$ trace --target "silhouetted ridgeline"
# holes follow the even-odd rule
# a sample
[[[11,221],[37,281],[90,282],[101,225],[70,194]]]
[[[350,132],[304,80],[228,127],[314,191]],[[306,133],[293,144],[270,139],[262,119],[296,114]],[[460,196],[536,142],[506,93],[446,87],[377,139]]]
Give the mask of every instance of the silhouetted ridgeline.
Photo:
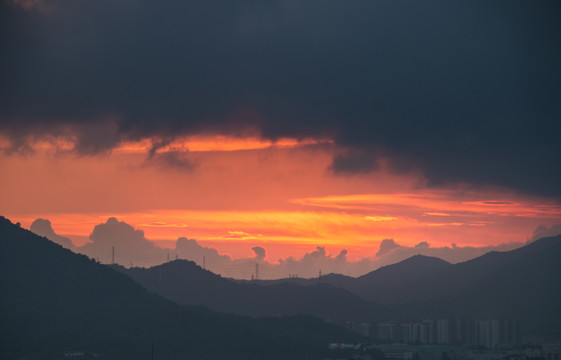
[[[133,268],[127,269],[118,265],[110,265],[114,268],[130,276],[146,288],[180,304],[199,305],[204,305],[214,310],[244,315],[261,316],[284,316],[302,313],[318,316],[333,321],[345,321],[350,318],[371,317],[379,317],[385,314],[381,306],[365,300],[345,290],[332,285],[315,282],[308,287],[290,283],[282,283],[270,286],[262,286],[250,283],[240,283],[227,279],[201,268],[193,262],[185,260],[177,260],[147,269],[143,268]]]
[[[505,252],[492,252],[466,262],[453,265],[439,259],[417,255],[396,264],[384,267],[357,278],[333,274],[323,276],[319,279],[302,279],[294,278],[281,280],[239,281],[223,278],[203,269],[191,262],[180,260],[147,269],[114,267],[130,276],[148,289],[176,302],[184,304],[203,304],[217,310],[240,314],[263,315],[310,313],[333,321],[348,320],[372,323],[391,320],[406,321],[429,319],[517,319],[523,332],[541,332],[545,330],[561,328],[561,308],[558,304],[561,296],[561,236],[539,239],[517,250]]]
[[[155,359],[191,358],[196,359],[291,359],[300,357],[320,357],[330,342],[357,341],[356,337],[343,329],[308,316],[284,318],[255,319],[216,313],[201,307],[179,306],[156,295],[150,294],[128,277],[83,256],[75,254],[0,217],[0,282],[2,289],[0,358],[8,359],[24,357],[42,359],[60,358],[65,350],[101,354],[99,358],[148,359],[154,343]]]

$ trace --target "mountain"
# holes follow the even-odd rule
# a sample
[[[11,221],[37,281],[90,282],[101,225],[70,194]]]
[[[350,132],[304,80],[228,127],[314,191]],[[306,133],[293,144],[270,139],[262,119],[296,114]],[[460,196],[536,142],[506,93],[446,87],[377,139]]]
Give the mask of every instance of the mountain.
[[[490,253],[466,263],[460,264],[456,272],[469,279],[469,275],[477,277],[460,290],[445,297],[444,301],[448,304],[454,304],[450,311],[465,316],[490,316],[519,319],[524,324],[528,331],[538,331],[548,329],[554,329],[561,330],[561,308],[559,304],[561,297],[561,236],[539,239],[522,248],[504,253]]]
[[[330,274],[322,276],[320,280],[322,284],[327,284],[342,288],[366,300],[372,301],[383,304],[396,304],[422,300],[438,295],[440,288],[440,283],[432,280],[449,270],[453,265],[441,259],[420,255],[416,255],[398,263],[382,267],[365,275],[355,278],[338,274]],[[309,286],[319,281],[316,279],[306,279],[292,278],[257,282],[261,285],[277,285],[286,282]]]
[[[459,264],[451,264],[439,259],[417,255],[399,263],[381,268],[357,278],[333,274],[322,276],[321,281],[347,290],[365,299],[386,305],[387,314],[394,314],[396,320],[413,320],[447,318],[493,319],[502,318],[518,319],[522,323],[524,332],[541,332],[547,329],[561,329],[561,308],[558,304],[561,295],[561,236],[540,239],[512,251],[500,252],[491,252],[477,258]],[[318,279],[285,279],[287,280],[261,281],[257,283],[263,286],[277,286],[283,282],[294,282],[304,286],[317,283]]]
[[[524,333],[543,333],[561,330],[561,308],[559,304],[561,295],[561,236],[543,238],[516,250],[505,252],[492,252],[475,259],[451,266],[447,271],[440,273],[432,279],[428,279],[420,285],[429,287],[438,284],[441,288],[433,296],[417,301],[390,306],[393,313],[401,315],[399,319],[446,318],[495,319],[505,318],[518,320]]]
[[[301,357],[320,357],[329,342],[354,341],[358,339],[341,328],[308,316],[297,316],[286,318],[255,319],[217,313],[202,307],[181,306],[148,292],[127,276],[32,233],[0,216],[0,284],[2,291],[0,334],[0,358],[5,359],[26,358],[39,359],[61,358],[64,351],[82,351],[94,354],[100,359],[147,359],[154,350],[155,358],[162,359],[188,358],[209,359],[227,358],[234,359],[289,359]]]
[[[439,282],[431,282],[430,280],[449,270],[453,266],[441,259],[419,255],[416,255],[399,263],[383,267],[373,272],[364,275],[358,278],[345,287],[350,291],[366,299],[378,301],[382,303],[407,303],[421,300],[431,296],[441,290]]]
[[[327,284],[316,282],[307,286],[289,283],[274,284],[266,287],[251,283],[242,283],[223,278],[201,268],[193,262],[185,260],[176,260],[150,268],[133,268],[129,269],[116,265],[111,267],[128,275],[147,289],[180,304],[204,305],[214,310],[244,315],[259,316],[282,316],[293,315],[301,313],[310,314],[334,321],[379,317],[383,310],[379,305],[364,300],[343,289]]]

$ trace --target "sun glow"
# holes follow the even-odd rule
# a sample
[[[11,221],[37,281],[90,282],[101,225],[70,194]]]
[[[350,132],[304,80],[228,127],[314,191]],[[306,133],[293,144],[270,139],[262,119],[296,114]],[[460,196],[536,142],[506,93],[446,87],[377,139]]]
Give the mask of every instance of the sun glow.
[[[304,139],[279,139],[275,141],[255,137],[191,136],[168,141],[150,139],[122,144],[103,156],[72,156],[73,143],[61,138],[36,142],[30,154],[0,154],[2,168],[0,192],[2,214],[28,227],[37,217],[50,219],[57,233],[85,241],[95,226],[114,216],[143,231],[147,238],[157,242],[172,242],[182,236],[227,247],[232,254],[246,254],[248,248],[259,244],[277,249],[283,257],[293,255],[293,250],[306,251],[320,245],[350,250],[349,257],[360,257],[360,252],[375,253],[382,239],[392,239],[409,246],[424,242],[444,246],[452,243],[477,246],[522,241],[540,224],[551,226],[561,220],[561,206],[553,201],[524,197],[497,189],[492,191],[418,188],[423,179],[411,174],[397,175],[380,168],[378,172],[348,177],[335,175],[328,170],[334,155],[330,140]],[[175,167],[150,154],[183,151],[196,166],[185,169]]]

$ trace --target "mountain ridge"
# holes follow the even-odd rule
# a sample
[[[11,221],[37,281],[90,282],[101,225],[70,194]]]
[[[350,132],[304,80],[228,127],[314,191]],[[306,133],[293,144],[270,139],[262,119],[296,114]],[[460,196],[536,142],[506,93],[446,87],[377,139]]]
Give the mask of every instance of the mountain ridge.
[[[327,308],[321,308],[322,301],[311,302],[315,307],[306,306],[304,301],[298,302],[300,312],[309,313],[326,318],[335,313],[341,319],[362,319],[366,321],[419,320],[426,318],[513,318],[523,321],[528,331],[554,327],[561,325],[561,313],[549,299],[561,299],[561,294],[546,282],[561,282],[561,235],[537,240],[521,248],[505,252],[491,252],[479,257],[462,263],[452,264],[438,258],[416,255],[401,262],[381,268],[357,278],[332,273],[315,279],[291,279],[247,281],[228,279],[213,274],[215,280],[204,285],[209,287],[218,286],[210,292],[223,295],[220,301],[228,303],[233,297],[232,293],[247,304],[255,304],[246,308],[236,307],[231,303],[219,310],[235,313],[253,312],[256,317],[266,315],[255,310],[257,304],[262,308],[280,308],[291,301],[285,299],[278,304],[273,299],[283,298],[281,292],[291,293],[290,298],[301,298],[308,293],[328,298],[332,294],[345,294],[347,302],[332,296],[333,303]],[[120,269],[127,274],[136,273],[132,275],[134,279],[153,291],[162,291],[154,283],[148,284],[142,277],[155,271],[150,269]],[[172,296],[165,291],[159,293],[176,301],[189,303],[189,292],[184,289]],[[183,282],[167,282],[166,287],[190,288],[184,277]],[[198,303],[216,307],[217,303],[198,297]],[[541,294],[539,298],[525,292],[525,288],[533,288],[532,293]],[[198,265],[192,263],[188,266],[192,270],[203,271]],[[353,294],[362,299],[364,303],[357,302],[348,294]],[[190,276],[179,269],[175,277]],[[175,265],[169,263],[156,268],[164,268]],[[263,296],[264,292],[277,295],[270,297]],[[221,292],[221,285],[228,289]]]
[[[318,282],[304,286],[292,283],[281,283],[264,287],[254,283],[236,282],[203,269],[193,262],[185,260],[176,260],[147,269],[143,268],[133,268],[127,269],[119,265],[110,265],[115,269],[126,274],[146,288],[178,303],[195,305],[202,304],[212,309],[224,312],[255,316],[282,316],[304,313],[319,316],[325,319],[339,321],[357,317],[365,313],[375,316],[377,312],[382,312],[380,306],[362,299],[341,288],[329,284]]]
[[[24,357],[47,359],[60,357],[65,350],[78,350],[96,354],[99,359],[135,359],[147,357],[153,343],[159,359],[175,359],[187,357],[205,359],[221,359],[225,356],[235,359],[289,359],[301,356],[321,356],[330,341],[359,341],[360,338],[339,327],[309,316],[257,319],[217,313],[200,306],[180,306],[155,294],[151,294],[127,276],[82,255],[76,254],[63,247],[20,227],[1,217],[0,222],[0,284],[3,290],[0,331],[0,354],[3,359],[17,359]]]

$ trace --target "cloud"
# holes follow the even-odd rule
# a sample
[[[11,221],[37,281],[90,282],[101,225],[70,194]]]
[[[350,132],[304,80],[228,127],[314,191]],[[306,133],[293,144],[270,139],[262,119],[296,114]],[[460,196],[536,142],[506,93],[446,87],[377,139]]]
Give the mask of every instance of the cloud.
[[[561,196],[561,153],[558,96],[561,86],[559,34],[557,1],[524,2],[513,8],[508,2],[407,2],[407,6],[393,2],[355,2],[343,5],[334,0],[300,4],[295,8],[291,2],[194,2],[174,0],[162,4],[147,0],[129,1],[87,0],[79,1],[58,1],[48,15],[2,2],[0,12],[2,58],[0,64],[0,132],[10,138],[9,151],[26,149],[26,143],[42,136],[65,136],[75,142],[74,150],[81,154],[104,153],[124,141],[171,138],[188,134],[207,133],[243,135],[250,128],[268,139],[289,138],[328,138],[345,151],[334,157],[331,168],[336,175],[376,171],[378,158],[387,160],[395,172],[422,171],[431,187],[459,182],[477,185],[497,185],[548,196]],[[162,162],[190,170],[190,163],[183,153],[161,157]],[[25,8],[35,8],[48,2],[29,0],[17,0]]]
[[[266,257],[266,251],[263,247],[257,246],[256,246],[251,249],[254,251],[256,260],[261,261],[263,261]]]
[[[193,261],[201,266],[205,266],[207,268],[223,269],[232,261],[231,256],[220,254],[217,249],[209,247],[201,246],[195,239],[188,239],[184,237],[181,237],[177,239],[175,250],[176,253],[180,259],[185,259]]]
[[[380,244],[379,250],[376,255],[377,257],[382,256],[390,252],[395,249],[400,247],[400,245],[396,244],[394,240],[392,239],[384,239]]]
[[[353,149],[344,153],[335,155],[329,169],[338,174],[347,174],[366,173],[374,171],[379,168],[375,152],[363,151],[357,149]]]
[[[452,243],[451,247],[446,246],[440,247],[432,247],[428,242],[421,242],[412,247],[397,244],[393,239],[386,239],[381,242],[379,253],[378,251],[374,262],[376,267],[383,266],[399,262],[415,255],[421,255],[435,257],[439,258],[451,263],[457,263],[467,261],[491,251],[508,251],[513,250],[524,245],[524,243],[514,242],[493,246],[482,246],[478,247],[468,246],[458,246]]]
[[[279,259],[278,264],[270,264],[269,268],[263,267],[269,271],[264,273],[265,275],[270,274],[273,276],[282,277],[295,276],[307,278],[317,277],[321,271],[322,274],[337,273],[351,275],[356,275],[368,272],[369,265],[373,265],[368,261],[348,262],[346,256],[348,251],[343,249],[336,255],[328,254],[325,247],[318,246],[314,251],[308,252],[298,259],[291,257],[283,259]]]
[[[341,262],[346,262],[347,260],[346,256],[348,252],[346,249],[342,249],[339,254],[335,257],[335,260]]]
[[[181,150],[172,148],[164,152],[159,151],[167,147],[171,144],[172,140],[171,138],[157,140],[152,142],[152,145],[148,151],[147,160],[150,163],[154,163],[164,168],[168,168],[185,171],[192,171],[197,167],[198,163],[194,160],[189,158],[189,152],[186,148]]]
[[[38,218],[32,223],[29,230],[38,235],[43,236],[56,243],[66,248],[71,250],[75,250],[75,246],[69,238],[62,236],[56,234],[53,229],[50,220]]]
[[[126,223],[117,220],[113,216],[104,223],[96,225],[90,235],[90,242],[77,249],[78,252],[83,253],[104,263],[111,263],[113,248],[115,249],[115,262],[123,265],[128,266],[132,263],[137,266],[145,266],[164,262],[167,258],[168,251],[155,245],[154,243],[146,239],[142,230],[138,230]]]
[[[189,159],[189,153],[185,151],[169,151],[162,153],[157,153],[150,157],[149,156],[149,161],[156,163],[162,167],[169,169],[173,169],[181,171],[191,171],[195,169],[198,165],[196,161]]]
[[[561,224],[555,224],[548,228],[546,225],[541,225],[537,226],[532,235],[529,239],[528,242],[533,242],[533,241],[541,239],[541,238],[555,236],[561,234]]]
[[[345,248],[334,254],[329,253],[325,247],[319,246],[298,258],[291,256],[274,261],[268,258],[266,248],[259,246],[252,246],[253,257],[234,259],[215,248],[202,245],[196,240],[183,237],[178,238],[174,248],[167,249],[161,248],[145,238],[143,231],[136,229],[130,225],[110,217],[106,222],[95,226],[90,238],[91,242],[74,250],[106,263],[111,263],[112,247],[115,247],[115,262],[125,266],[154,266],[175,258],[191,260],[208,270],[226,277],[248,279],[255,275],[258,267],[259,279],[275,279],[296,276],[307,278],[316,277],[320,274],[336,273],[352,276],[359,276],[384,266],[396,263],[418,254],[437,257],[452,263],[463,262],[492,251],[509,251],[524,245],[523,243],[512,243],[495,246],[473,247],[467,246],[433,247],[425,241],[413,246],[407,246],[396,243],[393,239],[383,239],[376,255],[366,257],[358,261],[350,261],[346,258],[348,253]],[[54,233],[48,220],[39,219],[34,222],[33,232],[56,239],[66,239]],[[544,234],[548,236],[561,232],[561,225],[555,225],[550,228],[539,226],[533,234]]]
[[[46,12],[51,12],[55,10],[60,0],[7,0],[6,3],[10,4],[10,3],[22,8],[26,10],[36,10]]]

